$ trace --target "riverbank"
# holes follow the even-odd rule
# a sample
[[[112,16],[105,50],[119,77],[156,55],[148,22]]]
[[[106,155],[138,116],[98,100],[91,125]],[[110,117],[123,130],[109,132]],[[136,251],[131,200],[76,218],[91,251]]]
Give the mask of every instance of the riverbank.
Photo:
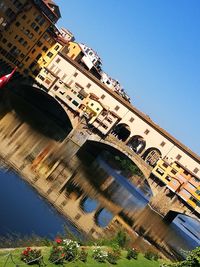
[[[127,267],[131,266],[138,267],[159,267],[162,262],[163,264],[163,260],[158,260],[158,261],[146,259],[143,254],[139,254],[137,259],[133,259],[129,260],[126,258],[127,252],[123,250],[120,258],[115,266],[122,267]],[[21,248],[17,248],[19,249],[6,249],[0,250],[0,266],[11,267],[13,267],[13,262],[16,266],[18,265],[29,266],[25,264],[20,260],[21,253],[25,249]],[[103,263],[98,262],[92,257],[93,251],[92,247],[91,249],[89,246],[86,250],[88,253],[87,261],[85,263],[80,260],[76,260],[72,262],[67,262],[67,266],[74,267],[96,267],[113,266],[107,262]],[[47,267],[52,267],[57,265],[54,264],[49,262],[48,260],[50,253],[51,248],[47,247],[40,247],[43,256],[43,260],[45,264]]]

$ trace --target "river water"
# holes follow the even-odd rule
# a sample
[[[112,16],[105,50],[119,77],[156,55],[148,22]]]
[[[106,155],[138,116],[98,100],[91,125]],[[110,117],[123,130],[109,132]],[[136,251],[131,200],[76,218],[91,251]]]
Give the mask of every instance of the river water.
[[[82,175],[82,179],[88,179],[97,189],[101,189],[104,193],[104,196],[117,205],[121,206],[123,214],[128,214],[132,221],[133,228],[137,233],[137,237],[135,241],[136,248],[138,243],[145,242],[141,236],[148,236],[147,240],[155,242],[159,244],[165,244],[173,250],[180,252],[183,250],[190,250],[200,245],[200,228],[198,222],[181,214],[169,225],[164,222],[161,217],[148,207],[148,203],[151,196],[151,191],[145,183],[135,184],[130,182],[127,178],[123,176],[122,172],[113,168],[101,154],[94,159],[90,160],[86,163],[84,154],[79,157],[84,157],[84,171],[79,167],[79,171]],[[26,183],[14,172],[1,169],[0,172],[0,236],[5,236],[8,234],[14,234],[28,235],[35,234],[44,237],[54,238],[59,233],[63,233],[63,224],[76,235],[80,235],[80,231],[66,218],[62,216],[49,204],[42,198],[38,194],[31,186]],[[88,195],[82,204],[82,208],[84,212],[89,214],[96,209],[99,204],[94,195]],[[115,215],[105,207],[98,216],[97,221],[100,227],[106,227]],[[72,185],[68,184],[68,187]]]

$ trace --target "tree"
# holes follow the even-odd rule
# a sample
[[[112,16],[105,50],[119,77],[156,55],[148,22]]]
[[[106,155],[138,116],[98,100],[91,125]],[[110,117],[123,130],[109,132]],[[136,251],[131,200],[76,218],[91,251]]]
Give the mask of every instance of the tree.
[[[171,264],[165,264],[161,266],[164,267],[200,267],[200,247],[198,247],[192,251],[187,255],[186,260],[179,262]]]

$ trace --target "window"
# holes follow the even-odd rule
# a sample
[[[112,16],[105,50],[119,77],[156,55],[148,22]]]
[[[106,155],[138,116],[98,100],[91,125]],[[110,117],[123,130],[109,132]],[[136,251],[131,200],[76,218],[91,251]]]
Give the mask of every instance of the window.
[[[54,91],[57,91],[59,88],[56,84],[53,88]]]
[[[177,160],[180,160],[182,157],[179,153],[176,157]]]
[[[76,106],[80,105],[79,104],[77,101],[73,100],[72,103]]]
[[[134,118],[132,116],[129,121],[132,123],[134,120]]]
[[[64,80],[67,76],[68,75],[64,74],[61,79]]]
[[[196,168],[192,171],[196,174],[200,171],[198,170],[200,169]]]
[[[38,47],[41,47],[42,46],[42,42],[40,41],[38,41],[37,44]]]
[[[28,56],[25,61],[27,62],[30,58],[29,56]]]
[[[78,213],[75,217],[75,220],[79,220],[81,217],[80,213],[79,215]]]
[[[117,111],[121,108],[118,106],[116,106],[115,109]]]
[[[38,75],[38,78],[43,81],[46,79],[41,75]]]
[[[91,103],[91,106],[94,106],[94,103]]]
[[[166,143],[163,141],[162,141],[160,145],[162,147],[164,147]]]
[[[25,20],[26,19],[26,15],[23,15],[22,18],[23,19]]]
[[[6,45],[10,48],[12,45],[13,44],[9,43]]]
[[[14,24],[18,27],[21,25],[19,24],[21,23],[17,22]]]
[[[147,129],[146,129],[144,133],[144,134],[148,135],[150,131]]]
[[[70,102],[72,99],[68,94],[66,97]]]
[[[98,111],[101,109],[97,108],[95,109]]]
[[[38,54],[36,58],[36,60],[39,60],[42,55],[40,54]]]
[[[42,50],[45,52],[49,51],[47,50],[49,49],[45,46],[43,46]]]
[[[53,53],[49,52],[48,51],[47,55],[50,59],[53,55]]]
[[[76,77],[78,76],[78,73],[76,71],[73,76]]]
[[[171,172],[172,174],[176,174],[178,172],[176,170],[172,169]]]
[[[58,58],[56,59],[56,63],[58,63],[62,60],[59,58]]]
[[[55,45],[57,46],[53,49],[57,51],[59,49],[59,45]]]
[[[86,87],[89,89],[91,86],[91,84],[89,82]]]
[[[105,97],[104,93],[101,97],[101,99],[104,99]]]
[[[32,54],[37,50],[33,49],[32,52]]]

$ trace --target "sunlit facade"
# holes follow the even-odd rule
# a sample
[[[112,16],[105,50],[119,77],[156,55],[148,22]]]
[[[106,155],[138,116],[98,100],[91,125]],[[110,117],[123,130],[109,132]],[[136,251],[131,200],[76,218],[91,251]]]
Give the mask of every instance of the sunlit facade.
[[[12,66],[16,65],[18,68],[18,72],[26,76],[36,76],[40,70],[41,58],[47,53],[42,65],[52,57],[52,53],[50,53],[49,49],[56,44],[56,39],[57,31],[54,25],[60,17],[59,7],[52,1],[48,0],[29,0],[25,1],[21,0],[15,1],[9,1],[3,0],[0,5],[0,9],[7,21],[6,25],[1,29],[0,38],[0,63],[7,64],[8,66]],[[18,9],[15,8],[18,2]],[[12,19],[8,18],[12,17]]]

